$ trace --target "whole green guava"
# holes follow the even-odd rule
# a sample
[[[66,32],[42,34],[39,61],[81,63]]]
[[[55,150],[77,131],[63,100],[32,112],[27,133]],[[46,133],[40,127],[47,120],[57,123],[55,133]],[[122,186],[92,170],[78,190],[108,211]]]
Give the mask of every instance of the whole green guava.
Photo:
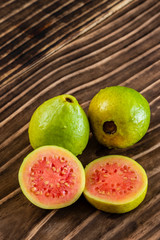
[[[98,141],[109,148],[124,148],[132,145],[139,141],[143,137],[147,131],[149,126],[150,120],[150,109],[149,104],[145,98],[141,94],[135,90],[131,88],[119,86],[113,86],[111,87],[106,87],[105,89],[101,89],[93,98],[90,103],[88,113],[89,118],[93,132]]]
[[[76,99],[76,98],[71,95],[63,94],[65,95],[60,95],[46,101],[36,109],[31,118],[29,125],[29,139],[32,146],[35,149],[41,146],[48,145],[54,145],[62,147],[67,149],[75,155],[81,154],[85,148],[88,142],[89,138],[89,133],[90,131],[88,119],[84,111]]]

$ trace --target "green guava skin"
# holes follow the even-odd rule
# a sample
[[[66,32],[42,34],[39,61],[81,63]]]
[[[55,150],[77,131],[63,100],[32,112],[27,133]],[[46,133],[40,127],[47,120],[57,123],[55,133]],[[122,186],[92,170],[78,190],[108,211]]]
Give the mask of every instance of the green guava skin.
[[[148,129],[150,122],[150,109],[149,104],[145,98],[141,94],[135,90],[131,88],[119,86],[113,86],[111,87],[107,87],[101,90],[95,95],[91,101],[89,106],[88,115],[93,133],[99,142],[100,143],[109,148],[125,148],[130,146],[134,144],[140,140],[144,136]],[[107,121],[113,121],[117,128],[116,132],[111,134],[104,132],[103,125]]]
[[[29,139],[32,147],[35,149],[41,146],[48,145],[56,145],[67,149],[72,152],[76,156],[82,153],[88,143],[90,130],[89,123],[88,119],[84,111],[76,99],[76,98],[71,95],[64,94],[53,98],[46,101],[36,109],[31,118],[29,125]]]

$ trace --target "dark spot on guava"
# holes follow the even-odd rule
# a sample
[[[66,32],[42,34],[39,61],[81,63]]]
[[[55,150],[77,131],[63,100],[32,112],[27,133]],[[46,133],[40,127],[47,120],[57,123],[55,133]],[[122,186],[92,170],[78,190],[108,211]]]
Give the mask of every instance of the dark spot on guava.
[[[73,100],[72,99],[67,97],[67,98],[64,99],[68,102],[73,103]]]
[[[115,121],[106,121],[105,123],[104,121],[103,127],[103,131],[107,134],[113,134],[117,131],[117,127],[114,122]]]

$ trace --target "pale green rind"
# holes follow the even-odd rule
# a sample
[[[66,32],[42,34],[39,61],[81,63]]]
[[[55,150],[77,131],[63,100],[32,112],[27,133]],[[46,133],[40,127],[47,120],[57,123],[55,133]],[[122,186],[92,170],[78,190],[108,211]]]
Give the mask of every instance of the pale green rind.
[[[113,86],[111,87],[106,87],[105,89],[101,89],[93,98],[90,103],[89,107],[88,114],[94,135],[100,143],[110,148],[123,148],[128,147],[134,144],[140,140],[144,136],[148,129],[150,121],[150,109],[149,104],[145,98],[141,94],[135,90],[131,88],[119,86]],[[113,134],[106,134],[103,130],[103,124],[107,121],[113,121],[117,127],[117,131]]]
[[[95,164],[98,162],[107,158],[110,159],[108,158],[122,157],[122,158],[132,162],[140,169],[143,176],[144,184],[144,185],[143,189],[134,196],[134,199],[132,196],[132,199],[118,201],[116,202],[108,200],[105,201],[105,200],[95,196],[96,195],[93,195],[85,188],[83,193],[88,202],[98,209],[106,212],[115,213],[123,213],[128,212],[136,208],[144,199],[146,195],[148,186],[148,179],[145,171],[142,166],[132,159],[124,156],[116,155],[111,155],[109,156],[105,156],[95,160],[88,164],[85,169],[85,173]]]
[[[29,139],[32,146],[35,149],[41,146],[50,145],[54,145],[62,147],[67,149],[72,152],[76,156],[82,153],[88,143],[90,130],[89,123],[88,119],[84,111],[76,99],[76,98],[70,95],[64,94],[53,98],[46,101],[36,109],[31,118],[29,125],[29,129],[28,131],[29,135]],[[71,102],[65,101],[67,97],[73,101]]]
[[[85,186],[85,172],[82,164],[75,155],[74,155],[69,151],[61,147],[56,146],[52,146],[48,145],[50,146],[43,146],[36,149],[27,155],[24,159],[20,167],[18,174],[18,178],[20,187],[23,193],[29,201],[38,207],[45,209],[58,209],[63,208],[69,206],[78,200],[82,193],[83,193]],[[30,161],[30,158],[35,154],[40,151],[44,151],[46,147],[47,149],[52,148],[60,149],[62,151],[64,151],[64,156],[66,151],[71,157],[74,162],[75,160],[77,164],[81,170],[81,186],[79,190],[76,194],[72,201],[60,204],[56,204],[49,206],[45,206],[47,205],[37,202],[37,200],[35,198],[30,195],[30,191],[28,190],[23,182],[23,172],[25,169],[25,165],[27,161]]]
[[[115,204],[102,201],[99,199],[95,199],[97,198],[91,195],[85,190],[84,191],[84,195],[88,202],[91,204],[96,208],[105,212],[116,213],[125,213],[130,211],[134,209],[140,205],[140,204],[144,199],[146,195],[147,191],[147,187],[146,187],[145,191],[138,197],[132,201],[127,203]]]

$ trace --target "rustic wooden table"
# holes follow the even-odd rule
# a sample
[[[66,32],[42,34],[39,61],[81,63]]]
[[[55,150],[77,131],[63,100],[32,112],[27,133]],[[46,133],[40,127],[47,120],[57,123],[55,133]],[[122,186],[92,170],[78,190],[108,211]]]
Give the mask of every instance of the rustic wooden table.
[[[159,139],[160,117],[159,112],[160,100],[159,96],[160,70],[160,2],[156,0],[100,0],[67,0],[17,0],[0,0],[0,53],[1,109],[0,120],[1,132],[0,139],[1,145],[0,176],[1,194],[0,227],[0,240],[67,240],[71,239],[80,240],[117,240],[121,239],[146,240],[160,240],[160,161],[159,152],[160,148]],[[131,157],[139,162],[146,170],[149,180],[149,186],[147,195],[143,203],[136,209],[128,213],[120,215],[105,213],[94,209],[82,196],[76,203],[69,207],[59,210],[43,210],[32,205],[24,196],[19,187],[17,176],[18,171],[24,157],[32,150],[28,138],[28,124],[33,111],[44,101],[57,95],[67,93],[75,96],[86,112],[91,98],[102,88],[114,85],[119,85],[131,87],[143,94],[149,102],[151,110],[151,121],[149,129],[143,139],[133,146],[126,149],[110,150],[99,145],[91,134],[87,147],[81,156],[78,156],[84,166],[92,160],[108,154],[121,154]]]

